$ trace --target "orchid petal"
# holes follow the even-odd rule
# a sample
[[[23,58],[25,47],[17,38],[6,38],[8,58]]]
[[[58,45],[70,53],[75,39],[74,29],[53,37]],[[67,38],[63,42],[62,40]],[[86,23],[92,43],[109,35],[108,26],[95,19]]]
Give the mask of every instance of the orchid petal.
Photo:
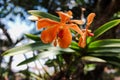
[[[90,24],[92,23],[95,16],[95,13],[90,13],[87,18],[87,27],[86,28],[88,29]]]
[[[87,36],[86,31],[85,34],[84,32],[82,36],[81,34],[81,38],[80,36],[78,44],[81,48],[84,48],[86,45],[86,34]]]
[[[59,23],[55,21],[50,19],[44,18],[43,19],[39,19],[37,23],[37,27],[38,31],[39,29],[51,26],[58,24]]]
[[[42,31],[41,35],[41,39],[43,43],[51,43],[55,38],[57,34],[59,27],[60,26],[53,26],[49,28],[43,31]]]
[[[83,33],[81,29],[75,24],[70,24],[66,25],[70,27],[69,28],[77,32],[82,35]]]
[[[62,38],[58,38],[58,42],[60,47],[63,48],[67,48],[70,44],[72,40],[72,36],[70,31],[68,27],[69,26],[64,26],[63,31],[63,37]]]
[[[72,11],[68,11],[67,14],[70,16],[72,16]]]
[[[62,23],[65,23],[70,20],[71,16],[72,17],[70,12],[66,13],[60,11],[58,12],[57,12],[60,17]]]
[[[82,25],[84,22],[81,20],[70,20],[70,22],[73,22],[77,24]]]
[[[94,36],[94,33],[90,32],[92,31],[87,29],[82,29],[83,34],[85,31],[87,34],[87,36]]]

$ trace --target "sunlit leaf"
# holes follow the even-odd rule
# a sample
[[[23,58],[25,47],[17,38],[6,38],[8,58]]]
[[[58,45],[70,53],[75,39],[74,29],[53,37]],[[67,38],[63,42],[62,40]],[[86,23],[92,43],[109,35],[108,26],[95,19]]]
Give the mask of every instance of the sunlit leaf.
[[[51,46],[49,45],[51,44],[44,44],[41,42],[34,42],[36,43],[32,43],[25,45],[19,46],[8,50],[3,53],[2,55],[5,56],[12,56],[17,54],[21,54],[31,51],[41,49],[46,49]]]
[[[68,48],[69,49],[63,49],[56,47],[51,47],[47,48],[48,50],[49,51],[45,51],[41,52],[37,55],[27,59],[18,64],[19,65],[17,66],[22,65],[32,62],[41,58],[44,58],[57,55],[58,54],[62,54],[63,51],[64,52],[69,52],[67,53],[73,52],[74,52],[74,51]],[[61,51],[62,51],[62,52],[61,52]]]
[[[94,39],[98,37],[108,30],[114,27],[119,24],[120,24],[120,19],[115,19],[117,20],[113,20],[109,22],[108,22],[101,26],[97,29],[96,29],[94,33],[96,35],[92,38]]]
[[[85,56],[81,58],[82,60],[94,62],[106,62],[106,61],[100,58],[91,56]]]
[[[118,25],[119,23],[120,25],[120,19],[115,19],[117,20],[113,20],[108,22],[101,26],[97,29],[94,31],[94,36],[93,37],[89,37],[87,41],[88,41],[88,43],[97,38],[110,29]]]
[[[58,53],[58,52],[51,50],[53,51],[46,51],[42,52],[37,55],[27,59],[18,64],[18,66],[22,65],[27,64],[34,61],[39,59],[42,58],[48,57],[53,55],[57,55]]]
[[[96,68],[96,64],[86,64],[84,67],[84,72],[88,73],[87,72],[87,71],[91,71],[95,69]]]
[[[72,42],[70,46],[71,49],[76,50],[80,50],[80,47],[79,47],[77,42],[73,41]]]
[[[93,52],[98,53],[104,53],[108,52],[115,53],[120,53],[120,39],[106,39],[102,40],[98,40],[93,42],[88,45],[88,52],[89,52],[93,53],[91,52],[95,53]]]
[[[32,15],[28,17],[29,20],[36,21],[39,19],[37,16]]]
[[[103,40],[98,40],[93,42],[89,44],[88,48],[93,48],[106,47],[112,47],[110,48],[115,47],[116,47],[120,48],[120,39],[105,39]]]
[[[56,21],[60,21],[61,20],[57,17],[51,14],[46,12],[42,12],[38,10],[30,10],[27,12],[35,16],[44,18],[48,18]]]

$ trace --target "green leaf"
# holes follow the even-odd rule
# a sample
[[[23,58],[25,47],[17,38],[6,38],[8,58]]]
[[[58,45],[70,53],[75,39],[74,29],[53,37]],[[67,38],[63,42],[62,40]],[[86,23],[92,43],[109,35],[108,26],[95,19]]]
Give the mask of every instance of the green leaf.
[[[94,62],[106,62],[106,61],[97,57],[89,56],[85,56],[81,58],[82,60]]]
[[[110,52],[92,52],[87,54],[90,56],[93,56],[98,57],[102,56],[111,57],[119,57],[120,59],[120,53]]]
[[[37,74],[30,72],[31,77],[36,78],[38,80],[42,80],[42,78],[40,78]]]
[[[98,57],[94,56],[96,57],[90,56],[84,56],[86,57],[82,57],[82,61],[83,60],[94,62],[105,62],[113,65],[118,66],[120,67],[120,63],[119,65],[120,61],[120,58],[116,57],[118,58],[111,56],[112,57],[102,56]]]
[[[40,10],[30,10],[27,12],[35,16],[44,18],[48,18],[56,21],[60,21],[61,20],[57,17],[49,13],[38,11]]]
[[[18,66],[30,63],[31,62],[32,62],[41,58],[49,57],[50,56],[59,54],[58,51],[50,50],[49,51],[45,51],[40,53],[37,55],[27,59],[19,63]]]
[[[95,53],[93,52],[97,53],[101,52],[102,53],[110,52],[115,53],[120,53],[120,39],[105,39],[103,40],[98,40],[93,42],[88,45],[88,52],[89,52],[93,53],[91,52]]]
[[[57,47],[49,47],[49,48],[47,48],[48,49],[48,51],[44,51],[38,54],[39,54],[28,59],[25,60],[18,64],[18,66],[23,65],[31,62],[40,59],[40,58],[45,58],[45,57],[54,56],[54,55],[62,54],[62,52],[68,52],[69,54],[70,52],[75,52],[74,51],[68,48],[65,49],[62,49]],[[63,51],[61,52],[61,51]]]
[[[85,64],[84,68],[84,72],[87,73],[89,71],[91,71],[95,69],[96,68],[96,64]]]
[[[88,48],[93,48],[106,47],[112,47],[110,48],[115,47],[116,47],[120,48],[120,39],[105,39],[103,40],[98,40],[93,42],[88,45]]]
[[[32,34],[25,34],[26,37],[35,41],[40,41],[40,37],[37,36]]]
[[[94,36],[93,37],[89,37],[88,39],[88,43],[97,38],[104,33],[110,29],[114,27],[119,24],[120,24],[120,19],[115,19],[117,20],[113,20],[108,22],[101,26],[97,29],[94,31]]]
[[[109,52],[116,53],[120,53],[120,48],[118,47],[100,47],[96,48],[90,48],[92,49],[89,48],[87,52],[89,53],[89,52],[93,53],[91,52],[97,52],[95,53],[100,52],[104,53]]]
[[[22,65],[27,64],[34,61],[38,59],[38,57],[37,56],[33,56],[33,57],[26,59],[18,64],[17,66],[21,66]]]
[[[45,62],[45,66],[46,65],[49,67],[53,67],[55,59],[49,59]]]
[[[106,60],[108,63],[113,64],[117,66],[120,66],[120,58],[118,57],[112,57],[114,56],[109,57],[105,56],[102,56],[98,58],[100,58]]]
[[[120,53],[110,52],[92,52],[87,54],[90,56],[92,56],[97,57],[103,59],[107,61],[107,63],[112,64],[118,66],[120,66],[119,62],[120,64]]]
[[[108,61],[108,63],[116,66],[120,67],[120,62],[112,61]]]
[[[76,50],[80,50],[80,47],[79,47],[77,42],[73,41],[72,42],[70,46],[71,49]]]
[[[12,56],[18,54],[22,54],[30,51],[42,49],[46,49],[52,46],[49,45],[51,44],[44,44],[41,42],[34,42],[36,43],[31,43],[26,45],[20,46],[10,49],[6,51],[1,55],[6,56]]]

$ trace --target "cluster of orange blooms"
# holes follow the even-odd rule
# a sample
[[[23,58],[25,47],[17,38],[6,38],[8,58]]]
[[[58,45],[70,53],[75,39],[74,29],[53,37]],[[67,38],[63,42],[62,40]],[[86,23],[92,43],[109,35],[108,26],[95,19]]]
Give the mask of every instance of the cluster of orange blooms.
[[[87,36],[94,36],[93,32],[92,34],[91,31],[87,28],[89,28],[95,16],[95,13],[90,13],[87,18],[86,28],[84,29],[80,29],[78,25],[82,25],[83,23],[83,21],[81,20],[75,20],[71,19],[72,17],[72,13],[73,12],[69,11],[65,13],[61,11],[57,12],[58,16],[59,14],[60,20],[59,22],[52,20],[48,18],[42,18],[38,19],[37,24],[37,29],[40,30],[41,28],[45,28],[46,29],[42,31],[41,35],[41,39],[43,43],[53,43],[55,47],[56,46],[58,45],[62,48],[66,48],[69,47],[70,43],[71,45],[72,38],[72,34],[70,30],[71,29],[78,33],[79,35],[80,33],[79,42],[78,40],[78,45],[82,48],[84,48],[86,45],[86,40]]]

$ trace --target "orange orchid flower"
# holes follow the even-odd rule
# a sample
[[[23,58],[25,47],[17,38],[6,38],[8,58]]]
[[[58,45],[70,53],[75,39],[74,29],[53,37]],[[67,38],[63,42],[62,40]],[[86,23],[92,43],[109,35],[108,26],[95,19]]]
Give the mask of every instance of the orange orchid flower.
[[[58,45],[62,48],[67,48],[70,44],[72,40],[72,36],[70,30],[71,29],[79,33],[80,34],[82,34],[82,30],[80,30],[78,26],[75,24],[73,23],[78,23],[79,21],[79,24],[82,24],[82,21],[80,20],[70,20],[72,16],[72,12],[70,11],[69,11],[66,13],[60,11],[58,12],[57,12],[60,18],[60,22],[55,21],[47,18],[43,18],[38,20],[37,25],[38,30],[42,28],[44,28],[46,29],[42,31],[41,35],[41,39],[43,43],[49,43],[53,42],[54,46]]]
[[[87,20],[86,29],[83,29],[82,32],[84,33],[82,33],[80,38],[79,39],[78,45],[83,48],[86,46],[86,40],[87,36],[95,36],[93,35],[95,34],[91,33],[91,29],[90,31],[89,28],[91,24],[92,23],[95,16],[95,13],[90,13],[87,18]]]

